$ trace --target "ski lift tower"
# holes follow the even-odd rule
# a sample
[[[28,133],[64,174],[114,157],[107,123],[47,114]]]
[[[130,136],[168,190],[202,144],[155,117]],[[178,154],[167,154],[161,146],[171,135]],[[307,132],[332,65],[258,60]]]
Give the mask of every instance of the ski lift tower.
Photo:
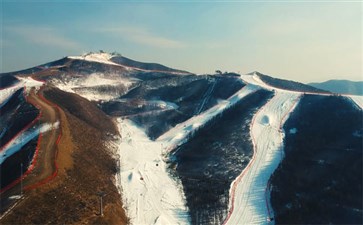
[[[102,191],[98,192],[97,194],[100,198],[100,207],[99,208],[100,212],[100,216],[103,217],[104,213],[103,215],[103,198],[106,194]]]

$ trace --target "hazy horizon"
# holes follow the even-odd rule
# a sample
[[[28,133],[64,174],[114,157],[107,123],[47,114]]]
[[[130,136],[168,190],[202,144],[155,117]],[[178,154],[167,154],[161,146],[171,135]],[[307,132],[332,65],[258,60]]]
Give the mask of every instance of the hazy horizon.
[[[109,52],[117,51],[126,57],[139,61],[159,63],[170,67],[189,71],[197,74],[212,73],[216,70],[244,73],[257,71],[280,78],[306,82],[318,82],[334,79],[342,79],[362,82],[362,2],[344,2],[264,1],[260,2],[244,1],[215,2],[209,1],[175,1],[133,2],[111,1],[100,2],[94,1],[60,1],[52,3],[48,1],[6,1],[1,2],[1,68],[1,72],[9,72],[28,68],[59,59],[65,56],[76,55],[91,51],[103,50]]]

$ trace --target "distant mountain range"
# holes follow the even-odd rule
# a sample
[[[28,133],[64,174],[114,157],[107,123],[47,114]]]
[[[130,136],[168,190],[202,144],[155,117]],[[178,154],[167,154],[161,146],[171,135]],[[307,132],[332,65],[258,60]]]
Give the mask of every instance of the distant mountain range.
[[[329,91],[336,93],[343,94],[362,95],[363,95],[363,81],[358,81],[340,80],[329,80],[324,82],[318,83],[308,83],[308,85],[321,89]]]

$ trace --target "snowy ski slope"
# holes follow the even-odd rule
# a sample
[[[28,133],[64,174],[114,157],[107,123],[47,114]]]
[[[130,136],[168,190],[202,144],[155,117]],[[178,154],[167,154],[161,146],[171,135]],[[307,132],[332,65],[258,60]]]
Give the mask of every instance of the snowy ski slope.
[[[230,196],[230,211],[224,224],[269,224],[269,217],[273,218],[273,213],[269,204],[268,192],[266,192],[268,181],[270,177],[282,159],[283,155],[283,140],[284,134],[281,128],[286,118],[286,116],[296,105],[300,97],[300,93],[277,92],[271,100],[255,114],[251,127],[251,135],[253,140],[254,154],[252,159],[249,164],[231,185]]]
[[[118,119],[119,127],[122,137],[121,143],[119,143],[120,167],[120,173],[116,178],[118,187],[122,189],[123,199],[127,214],[130,219],[132,224],[189,224],[189,218],[181,185],[178,185],[174,179],[169,176],[166,163],[162,160],[162,149],[163,143],[151,141],[146,135],[143,130],[139,128],[133,123],[127,120]]]
[[[151,141],[141,129],[131,122],[127,120],[118,120],[120,132],[122,132],[122,139],[119,145],[118,153],[120,157],[120,174],[116,176],[116,182],[118,186],[122,191],[125,207],[132,224],[189,224],[190,221],[181,184],[169,175],[166,164],[164,160],[164,155],[170,150],[188,140],[189,135],[219,114],[239,101],[246,96],[260,89],[260,88],[254,85],[247,85],[228,99],[222,102],[201,114],[190,119],[174,127],[155,141]]]
[[[279,164],[283,157],[283,144],[284,132],[282,129],[283,123],[287,120],[289,113],[293,111],[300,99],[301,93],[274,88],[261,81],[257,75],[242,75],[241,78],[246,82],[250,84],[256,85],[275,92],[275,96],[255,114],[251,124],[251,128],[250,132],[254,149],[254,153],[253,157],[246,168],[242,172],[234,181],[231,185],[230,191],[229,212],[225,220],[224,224],[274,224],[272,220],[273,216],[273,212],[271,208],[268,189],[268,182],[270,177]]]

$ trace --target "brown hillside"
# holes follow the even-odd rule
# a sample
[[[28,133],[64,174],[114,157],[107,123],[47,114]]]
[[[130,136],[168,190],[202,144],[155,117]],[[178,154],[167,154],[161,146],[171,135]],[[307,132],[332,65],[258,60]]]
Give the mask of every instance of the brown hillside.
[[[127,224],[127,219],[125,213],[122,207],[121,197],[113,183],[114,175],[116,171],[116,163],[109,152],[104,146],[104,141],[111,136],[106,133],[116,134],[117,130],[115,125],[110,118],[101,111],[92,103],[82,98],[72,94],[66,93],[54,88],[46,88],[43,95],[50,101],[59,105],[61,109],[60,117],[62,132],[62,137],[59,145],[57,161],[59,172],[58,176],[50,182],[35,189],[25,192],[25,198],[6,216],[1,220],[1,224]],[[96,194],[100,191],[105,192],[104,203],[104,217],[99,216],[99,198]]]

